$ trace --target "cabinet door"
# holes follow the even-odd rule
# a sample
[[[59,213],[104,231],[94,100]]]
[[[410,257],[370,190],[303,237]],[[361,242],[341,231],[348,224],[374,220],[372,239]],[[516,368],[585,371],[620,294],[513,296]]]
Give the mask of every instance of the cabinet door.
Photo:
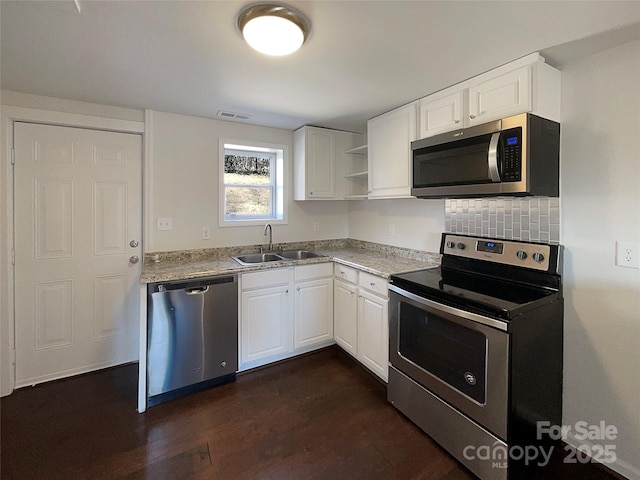
[[[265,288],[242,292],[241,299],[241,363],[245,364],[289,352],[293,350],[292,327],[292,313],[291,296],[287,284],[275,287]],[[250,366],[256,366],[262,363],[258,362]]]
[[[388,318],[388,300],[359,288],[358,315],[358,350],[357,357],[359,361],[384,380],[388,380],[388,337],[389,333]]]
[[[449,131],[463,126],[463,90],[453,93],[444,97],[433,99],[433,96],[420,100],[419,107],[419,138],[424,138]]]
[[[333,278],[325,278],[296,283],[294,318],[294,348],[298,349],[333,340]]]
[[[409,197],[411,188],[411,155],[410,142],[416,139],[417,131],[417,101],[375,118],[368,120],[369,198],[380,198]]]
[[[526,66],[491,79],[470,87],[468,91],[469,97],[469,125],[474,125],[530,111],[532,106],[531,81],[531,66]]]
[[[335,156],[336,146],[335,131],[316,127],[302,127],[294,132],[294,200],[335,199]]]
[[[357,356],[357,310],[358,302],[356,290],[356,286],[339,280],[334,280],[334,338],[337,344],[353,356]]]

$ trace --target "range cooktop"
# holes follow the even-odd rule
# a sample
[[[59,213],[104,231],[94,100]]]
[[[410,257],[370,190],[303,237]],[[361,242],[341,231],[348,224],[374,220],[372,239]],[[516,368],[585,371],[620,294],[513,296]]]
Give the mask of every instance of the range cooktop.
[[[507,320],[538,307],[541,303],[553,301],[561,297],[560,268],[561,246],[448,234],[443,234],[441,248],[443,256],[441,268],[421,270],[391,276],[391,283],[416,295],[472,312],[494,316]]]

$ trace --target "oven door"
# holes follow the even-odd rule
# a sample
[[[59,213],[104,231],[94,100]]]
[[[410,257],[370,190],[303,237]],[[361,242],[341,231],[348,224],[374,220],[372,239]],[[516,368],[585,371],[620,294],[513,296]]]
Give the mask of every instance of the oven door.
[[[508,385],[508,367],[509,338],[504,322],[447,306],[416,295],[390,284],[389,322],[390,364],[503,440],[507,439]]]

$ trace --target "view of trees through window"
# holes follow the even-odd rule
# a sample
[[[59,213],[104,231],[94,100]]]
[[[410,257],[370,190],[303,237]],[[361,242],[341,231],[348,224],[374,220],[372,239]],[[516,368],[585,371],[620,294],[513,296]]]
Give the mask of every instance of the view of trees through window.
[[[268,215],[272,214],[273,188],[272,170],[274,155],[270,153],[246,152],[232,152],[226,151],[224,159],[225,209],[225,216],[235,215],[239,216]]]

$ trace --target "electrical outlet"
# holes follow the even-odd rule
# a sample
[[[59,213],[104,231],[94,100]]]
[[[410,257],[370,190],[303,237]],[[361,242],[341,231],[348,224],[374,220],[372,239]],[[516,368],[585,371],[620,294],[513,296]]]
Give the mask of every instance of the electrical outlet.
[[[209,240],[210,238],[210,227],[206,226],[203,226],[202,229],[202,233],[201,238],[204,240]]]
[[[395,234],[395,224],[390,223],[388,226],[388,232],[390,236],[394,236]]]
[[[320,222],[316,221],[314,222],[313,223],[313,231],[315,232],[319,232],[320,230]]]
[[[636,242],[616,242],[616,265],[631,268],[640,268],[640,243]]]
[[[164,230],[164,231],[168,230],[172,230],[172,217],[157,217],[157,230]]]

